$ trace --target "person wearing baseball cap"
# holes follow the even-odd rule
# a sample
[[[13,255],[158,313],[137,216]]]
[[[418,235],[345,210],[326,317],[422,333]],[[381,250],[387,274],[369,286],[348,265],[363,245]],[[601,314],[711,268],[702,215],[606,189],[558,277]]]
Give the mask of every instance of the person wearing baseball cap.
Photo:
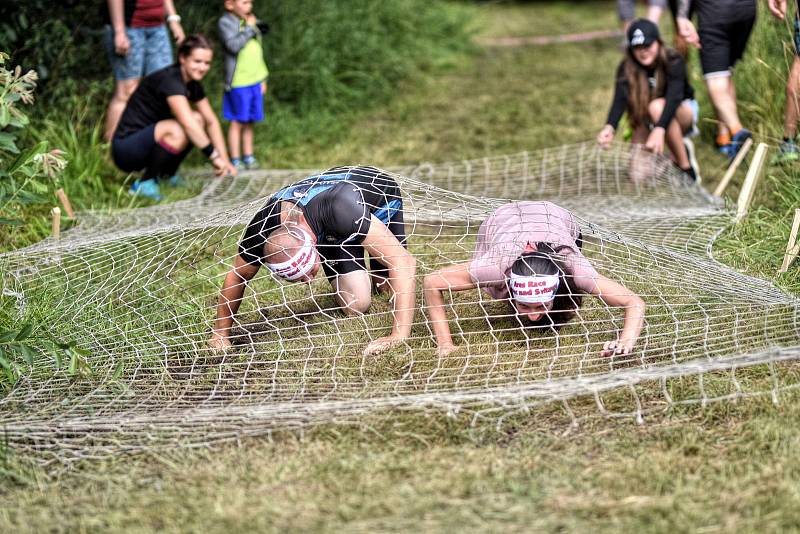
[[[614,95],[606,123],[597,136],[598,143],[605,148],[614,140],[616,130],[623,115],[627,112],[628,120],[633,130],[632,143],[643,144],[651,152],[661,154],[668,148],[674,163],[694,182],[699,181],[699,172],[694,154],[694,147],[690,137],[697,134],[698,106],[694,98],[694,90],[688,81],[686,63],[681,55],[663,44],[657,25],[648,19],[638,19],[629,26],[626,36],[626,47],[625,56],[617,69]]]
[[[445,309],[443,292],[454,293],[480,287],[492,298],[509,301],[515,315],[524,326],[559,329],[575,317],[582,303],[582,294],[597,296],[607,305],[626,309],[623,328],[616,339],[606,341],[600,353],[604,356],[630,354],[640,334],[644,318],[645,304],[641,298],[621,284],[599,274],[582,253],[582,235],[578,221],[568,210],[547,201],[523,201],[506,204],[489,215],[480,226],[473,256],[470,261],[445,267],[424,277],[425,306],[436,340],[438,354],[443,357],[455,350]]]

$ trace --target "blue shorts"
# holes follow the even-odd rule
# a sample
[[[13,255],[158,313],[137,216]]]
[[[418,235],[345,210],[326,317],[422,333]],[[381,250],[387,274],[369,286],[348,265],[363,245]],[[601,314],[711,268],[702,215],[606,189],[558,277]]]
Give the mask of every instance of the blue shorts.
[[[147,166],[149,155],[156,143],[155,138],[155,123],[142,129],[123,138],[114,137],[112,141],[111,148],[112,158],[119,169],[125,172],[134,172],[142,170]]]
[[[138,28],[125,28],[130,44],[127,56],[120,56],[115,53],[114,44],[114,33],[111,25],[106,25],[104,41],[108,57],[116,80],[140,79],[151,73],[173,64],[172,48],[166,25]]]
[[[223,93],[223,116],[226,120],[247,123],[263,121],[264,117],[264,96],[261,91],[261,82],[250,86],[233,88]]]

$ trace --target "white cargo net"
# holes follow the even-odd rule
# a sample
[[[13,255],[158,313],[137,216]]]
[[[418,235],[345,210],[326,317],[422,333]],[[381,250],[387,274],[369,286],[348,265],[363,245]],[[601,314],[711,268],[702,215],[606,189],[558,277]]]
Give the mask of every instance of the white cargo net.
[[[283,430],[384,415],[397,409],[436,414],[465,414],[477,422],[558,406],[573,419],[599,415],[637,418],[678,405],[767,394],[777,399],[782,391],[796,386],[793,374],[800,351],[797,299],[767,282],[738,273],[710,258],[712,241],[732,220],[732,214],[700,187],[690,183],[667,160],[621,144],[601,151],[591,143],[455,163],[425,164],[391,169],[402,191],[409,250],[417,261],[417,304],[422,307],[421,277],[444,266],[471,259],[479,226],[492,211],[514,199],[550,200],[576,214],[583,234],[583,253],[599,272],[640,294],[647,306],[644,330],[632,355],[600,357],[603,343],[617,336],[624,312],[587,297],[575,318],[560,330],[525,328],[505,301],[495,301],[476,289],[445,295],[456,352],[440,358],[423,310],[416,312],[411,336],[403,346],[372,359],[361,354],[370,341],[389,333],[393,304],[377,295],[367,315],[348,318],[337,309],[330,285],[320,274],[311,286],[281,284],[264,269],[249,284],[232,333],[235,347],[220,356],[207,347],[222,279],[232,264],[243,228],[274,192],[314,171],[260,171],[225,180],[210,179],[200,195],[185,201],[110,214],[81,213],[79,226],[50,241],[0,256],[3,293],[14,296],[20,317],[36,312],[53,335],[89,350],[83,374],[58,367],[52,356],[42,352],[0,403],[3,438],[13,450],[47,464],[60,465],[81,459],[183,446],[203,446]]]

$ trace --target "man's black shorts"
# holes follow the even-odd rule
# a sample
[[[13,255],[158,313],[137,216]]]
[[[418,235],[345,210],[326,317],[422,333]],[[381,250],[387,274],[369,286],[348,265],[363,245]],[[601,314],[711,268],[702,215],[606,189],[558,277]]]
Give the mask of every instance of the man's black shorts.
[[[366,271],[365,250],[361,244],[348,244],[328,246],[318,244],[317,249],[323,261],[323,268],[327,278],[331,279],[336,276],[360,270]],[[390,215],[387,227],[403,246],[407,248],[402,202],[400,202],[400,207]],[[388,269],[376,259],[371,257],[369,270],[374,274],[381,277],[388,278]]]
[[[700,56],[704,78],[711,78],[721,76],[729,76],[733,67],[742,58],[755,21],[755,8],[750,13],[749,9],[734,19],[708,20],[704,16],[698,19],[698,31],[701,45]]]

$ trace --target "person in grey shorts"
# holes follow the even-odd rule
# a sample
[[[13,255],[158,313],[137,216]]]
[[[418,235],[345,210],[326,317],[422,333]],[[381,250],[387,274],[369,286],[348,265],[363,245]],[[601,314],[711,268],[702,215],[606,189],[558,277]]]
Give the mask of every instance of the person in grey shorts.
[[[636,0],[617,0],[617,6],[618,14],[623,26],[623,33],[626,33],[632,21],[636,18],[635,8]],[[647,6],[648,6],[646,18],[658,24],[660,17],[667,5],[667,0],[647,0]]]

